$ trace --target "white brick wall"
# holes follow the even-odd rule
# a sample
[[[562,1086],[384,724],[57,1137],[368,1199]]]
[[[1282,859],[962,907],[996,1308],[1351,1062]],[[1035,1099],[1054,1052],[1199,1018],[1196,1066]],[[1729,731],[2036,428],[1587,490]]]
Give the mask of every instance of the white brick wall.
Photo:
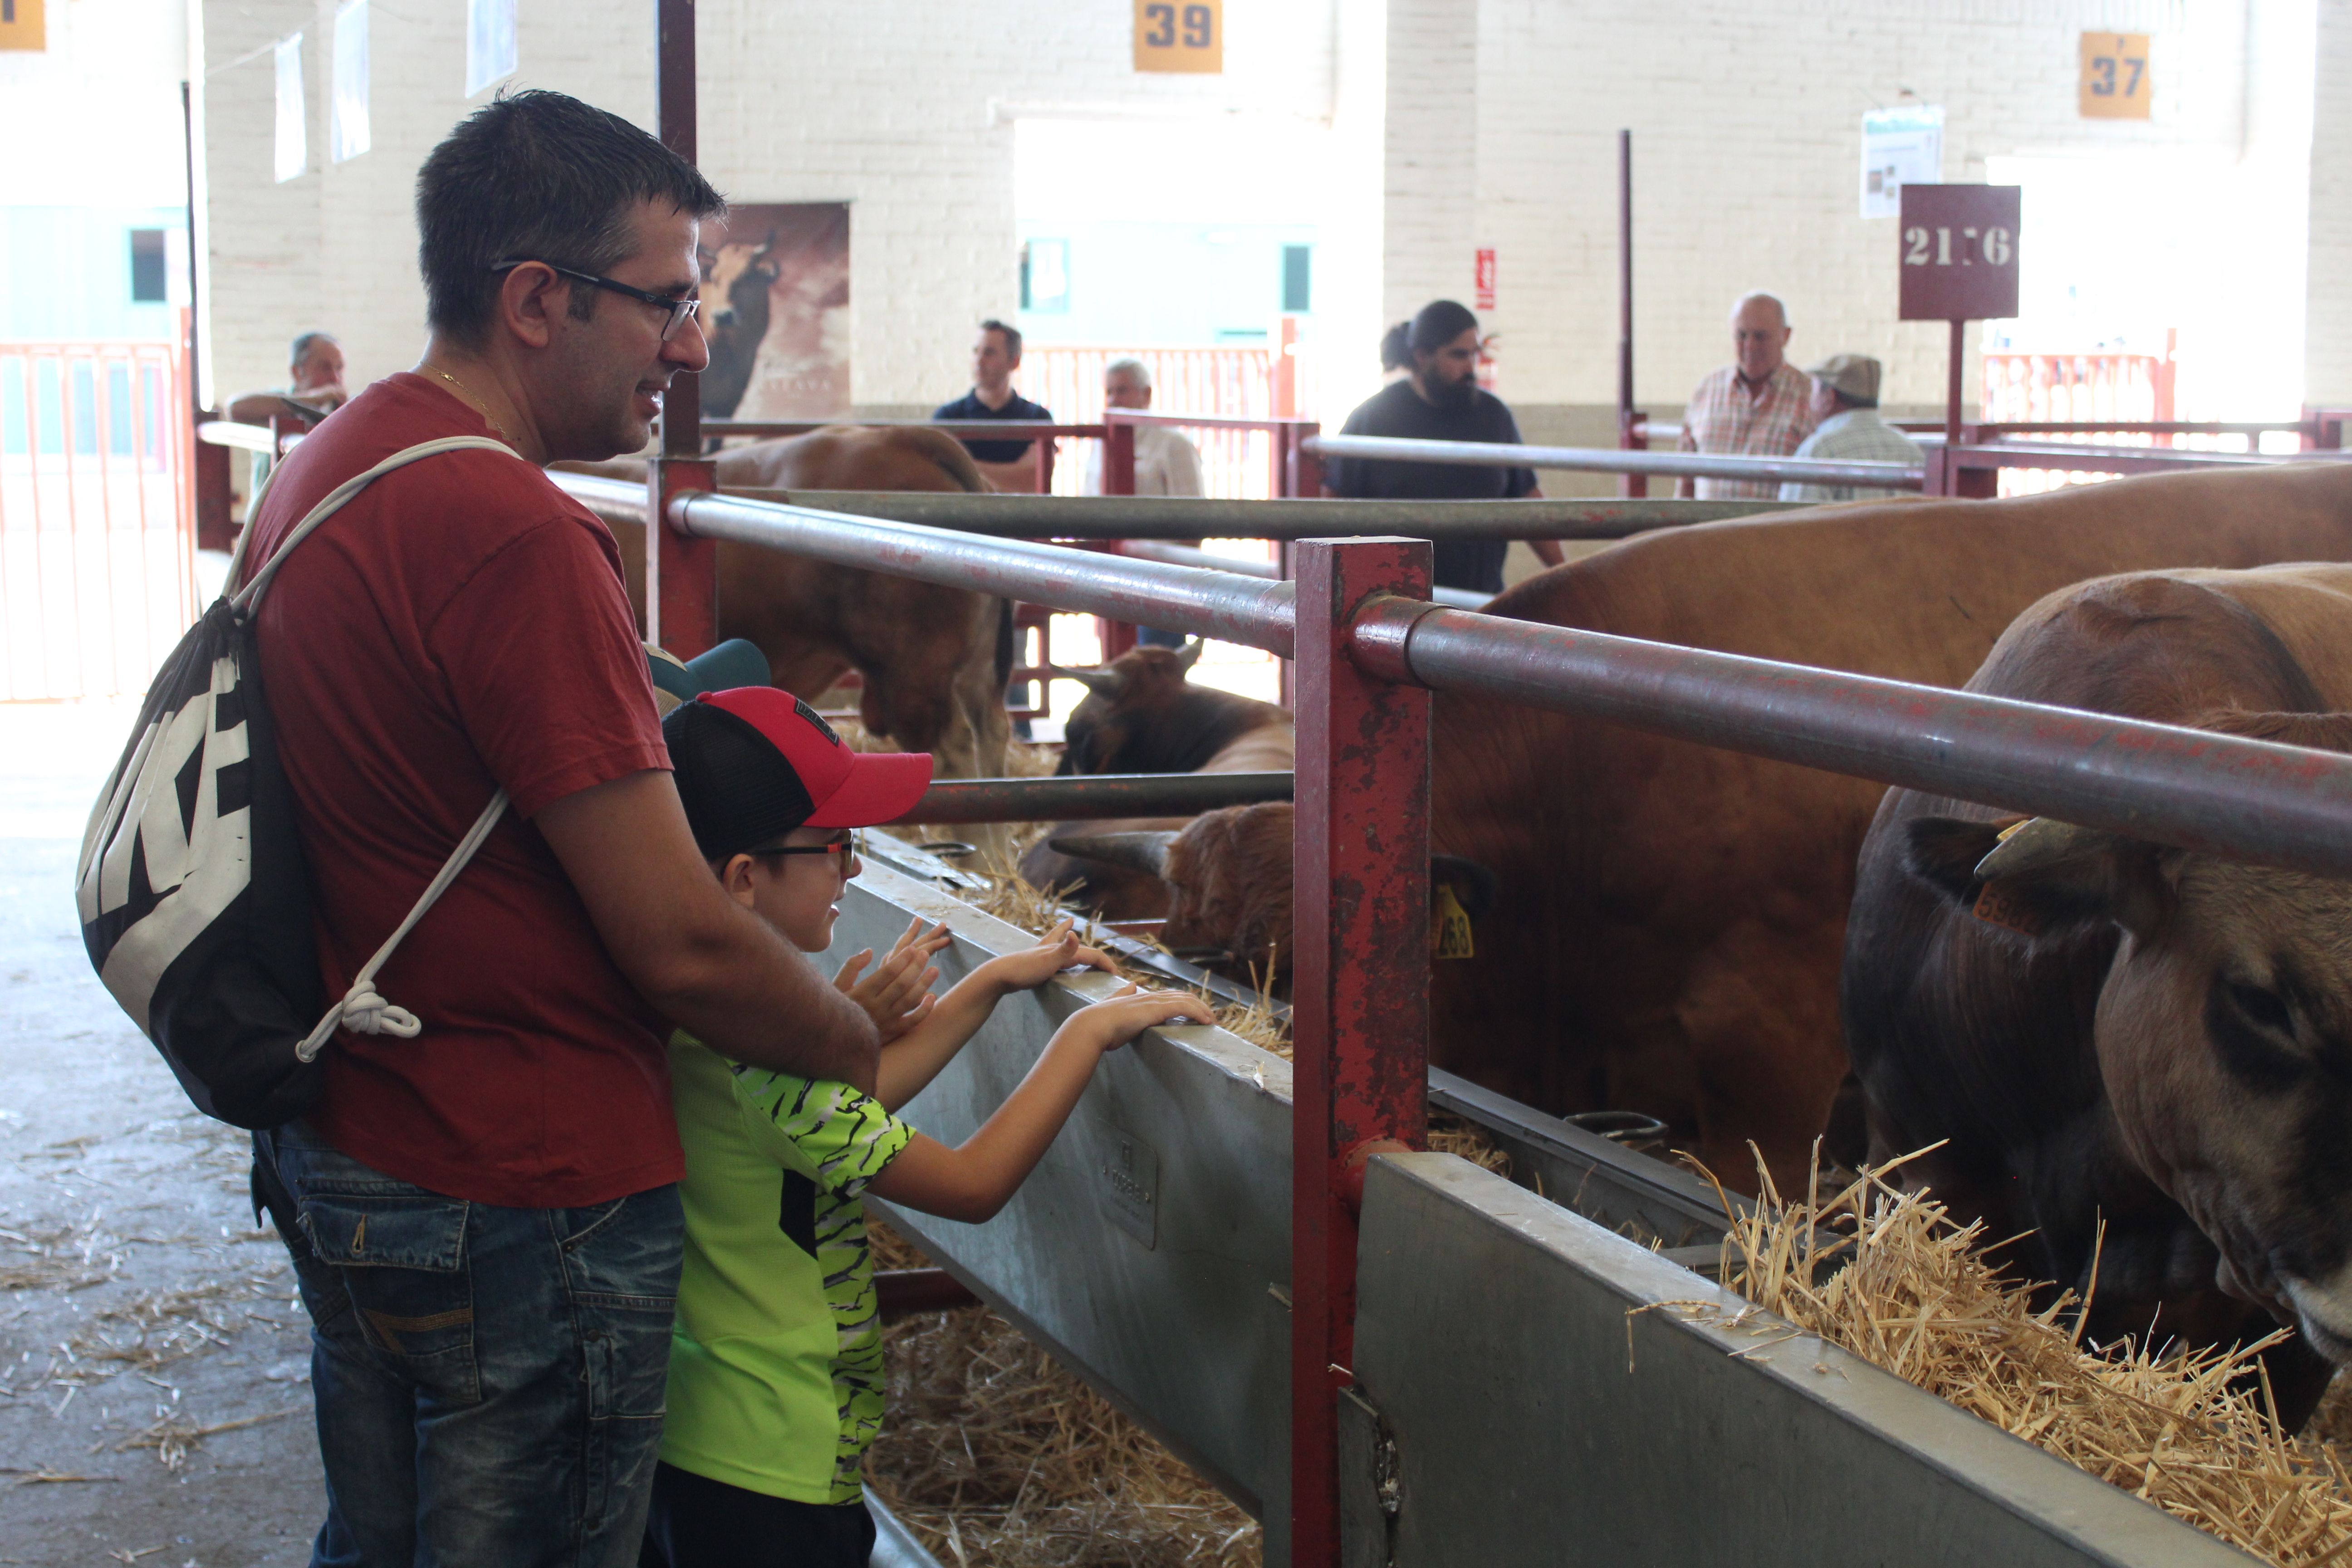
[[[1558,5],[1540,0],[1481,0],[1476,241],[1500,249],[1501,388],[1514,399],[1543,404],[1613,402],[1617,328],[1615,131],[1634,130],[1637,387],[1645,405],[1672,408],[1704,373],[1728,360],[1727,307],[1751,287],[1781,294],[1798,331],[1792,356],[1858,349],[1887,362],[1889,403],[1941,404],[1948,332],[1940,323],[1897,323],[1895,222],[1856,216],[1861,114],[1910,99],[1946,107],[1945,179],[1983,180],[1987,157],[2157,148],[2235,155],[2245,131],[2245,0],[1887,0],[1862,8],[1828,0],[1699,1],[1668,8],[1633,0]],[[2087,27],[2154,33],[2154,121],[2092,121],[2077,116],[2077,35]],[[1450,289],[1467,290],[1474,239],[1465,234],[1450,264]]]
[[[2311,153],[2306,398],[2315,404],[2352,405],[2352,0],[2320,0],[2315,56],[2316,89]]]
[[[1859,348],[1887,360],[1889,403],[1940,403],[1946,334],[1939,324],[1895,321],[1894,224],[1855,216],[1860,114],[1913,93],[1947,108],[1946,178],[1981,179],[1990,157],[2165,151],[2242,171],[2250,196],[2221,222],[2247,237],[2242,331],[2279,340],[2285,381],[2300,355],[2295,255],[2304,165],[2293,127],[2270,111],[2294,78],[2314,5],[2324,11],[2320,156],[2313,170],[2312,377],[2352,398],[2352,0],[1705,0],[1663,7],[1649,0],[1231,0],[1224,77],[1136,76],[1127,5],[1007,0],[985,10],[911,0],[702,0],[701,163],[724,191],[743,201],[840,200],[851,203],[854,399],[861,405],[928,405],[960,390],[972,322],[1014,304],[1012,121],[1024,114],[1174,118],[1234,111],[1321,121],[1332,128],[1329,174],[1299,205],[1320,226],[1317,283],[1324,414],[1336,418],[1370,384],[1379,328],[1440,293],[1469,300],[1474,248],[1500,251],[1501,387],[1515,403],[1544,406],[1608,404],[1615,379],[1615,130],[1635,130],[1638,385],[1648,406],[1667,411],[1727,353],[1724,313],[1743,289],[1769,287],[1790,301],[1801,355]],[[280,188],[269,183],[269,59],[223,68],[208,83],[214,331],[224,390],[275,380],[289,332],[320,324],[343,334],[361,379],[411,363],[423,332],[408,205],[415,168],[461,113],[463,0],[406,0],[373,16],[374,151]],[[646,123],[652,115],[651,0],[522,0],[518,83],[567,89]],[[314,165],[323,165],[331,0],[202,0],[206,65],[214,69],[298,26],[308,28]],[[2086,26],[2157,34],[2153,122],[2085,121],[2075,113],[2076,37]]]
[[[934,405],[963,389],[971,326],[1017,305],[1017,249],[1013,208],[1013,119],[1023,113],[1328,115],[1333,89],[1334,28],[1328,5],[1231,5],[1223,77],[1133,74],[1129,13],[1120,5],[945,7],[921,0],[875,0],[847,7],[799,0],[703,0],[699,15],[700,164],[726,194],[741,201],[848,201],[852,206],[852,363],[856,403]],[[262,384],[281,374],[284,338],[313,321],[344,335],[354,377],[366,380],[413,362],[424,331],[409,204],[416,165],[462,113],[462,0],[413,0],[373,17],[373,152],[271,189],[268,58],[215,79],[209,148],[223,386]],[[653,109],[651,0],[522,0],[517,84],[559,88],[650,125]],[[218,62],[299,26],[326,37],[331,0],[205,0],[209,57]],[[312,47],[313,145],[324,155],[325,49]],[[307,275],[282,258],[288,248],[313,258]]]

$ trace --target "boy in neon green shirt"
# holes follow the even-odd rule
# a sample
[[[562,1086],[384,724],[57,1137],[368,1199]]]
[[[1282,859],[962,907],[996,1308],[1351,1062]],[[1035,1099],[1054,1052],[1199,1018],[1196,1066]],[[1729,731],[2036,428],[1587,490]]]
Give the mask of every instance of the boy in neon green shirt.
[[[835,982],[876,1016],[884,1040],[876,1092],[732,1064],[680,1032],[671,1042],[673,1091],[685,1157],[686,1255],[672,1341],[667,1421],[641,1568],[865,1568],[875,1534],[859,1487],[862,1460],[884,1417],[882,1349],[860,1195],[866,1189],[909,1207],[972,1223],[991,1217],[1026,1177],[1067,1118],[1100,1056],[1156,1024],[1213,1021],[1196,996],[1129,991],[1072,1015],[999,1111],[961,1148],[947,1149],[892,1114],[951,1059],[1002,997],[1075,965],[1112,967],[1064,925],[1038,947],[990,960],[940,998],[925,962],[950,939],[916,922],[869,976],[870,952],[851,959]],[[928,755],[853,753],[805,704],[764,686],[709,694],[677,707],[663,722],[681,799],[700,848],[729,891],[806,953],[826,949],[843,887],[859,869],[847,830],[903,816],[930,782]]]

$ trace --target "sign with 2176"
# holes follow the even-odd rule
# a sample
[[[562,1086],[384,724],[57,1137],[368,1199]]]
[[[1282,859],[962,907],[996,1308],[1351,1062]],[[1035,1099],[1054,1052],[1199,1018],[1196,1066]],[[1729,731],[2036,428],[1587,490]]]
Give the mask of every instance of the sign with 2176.
[[[1977,184],[1905,184],[1901,191],[1899,320],[1979,320],[2014,317],[2019,310],[2018,240],[2021,188]]]

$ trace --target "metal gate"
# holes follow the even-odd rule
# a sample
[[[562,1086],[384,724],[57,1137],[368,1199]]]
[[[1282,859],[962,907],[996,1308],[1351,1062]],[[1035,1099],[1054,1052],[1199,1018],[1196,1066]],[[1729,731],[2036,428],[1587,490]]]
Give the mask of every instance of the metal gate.
[[[169,342],[0,342],[0,700],[74,699],[140,691],[196,612],[193,513],[188,494],[189,401],[184,353]]]

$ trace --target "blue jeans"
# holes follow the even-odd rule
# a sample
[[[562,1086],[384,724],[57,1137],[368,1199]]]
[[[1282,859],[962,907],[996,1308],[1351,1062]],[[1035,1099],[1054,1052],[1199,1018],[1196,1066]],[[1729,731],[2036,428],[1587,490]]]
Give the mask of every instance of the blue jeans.
[[[313,1568],[622,1568],[636,1560],[658,1454],[670,1331],[682,1256],[682,1210],[676,1187],[667,1185],[584,1209],[524,1209],[470,1203],[396,1180],[340,1152],[299,1121],[256,1136],[256,1200],[268,1202],[290,1254],[313,1330],[312,1386],[330,1506],[312,1553]]]

